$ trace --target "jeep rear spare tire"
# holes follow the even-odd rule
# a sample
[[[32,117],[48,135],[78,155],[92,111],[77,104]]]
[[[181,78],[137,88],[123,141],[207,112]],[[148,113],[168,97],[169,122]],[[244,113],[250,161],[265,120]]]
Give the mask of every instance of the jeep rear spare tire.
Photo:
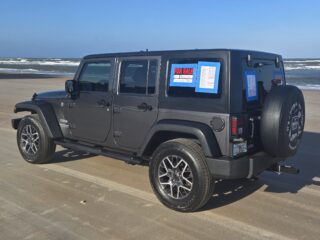
[[[288,157],[294,155],[296,152],[300,143],[304,127],[305,115],[305,109],[304,98],[301,90],[294,86],[289,85],[285,86],[277,86],[273,87],[267,96],[263,107],[262,114],[260,131],[261,139],[265,152],[276,157]]]

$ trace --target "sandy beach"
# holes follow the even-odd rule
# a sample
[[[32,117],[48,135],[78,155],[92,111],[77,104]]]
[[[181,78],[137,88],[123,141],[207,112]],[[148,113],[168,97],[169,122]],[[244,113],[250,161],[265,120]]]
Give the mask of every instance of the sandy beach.
[[[298,167],[302,173],[298,175],[278,175],[268,172],[263,173],[257,180],[224,181],[217,184],[215,194],[205,208],[198,213],[183,214],[172,211],[161,205],[152,193],[148,178],[148,168],[141,166],[132,166],[116,160],[58,148],[54,162],[49,164],[35,165],[26,163],[19,154],[16,144],[16,132],[11,128],[10,119],[18,116],[12,112],[16,102],[30,99],[33,93],[57,89],[63,89],[66,78],[35,78],[31,76],[20,78],[1,75],[0,81],[0,239],[154,239],[284,239],[319,239],[320,231],[320,91],[303,91],[306,107],[305,131],[302,144],[297,155],[287,160],[288,164]]]

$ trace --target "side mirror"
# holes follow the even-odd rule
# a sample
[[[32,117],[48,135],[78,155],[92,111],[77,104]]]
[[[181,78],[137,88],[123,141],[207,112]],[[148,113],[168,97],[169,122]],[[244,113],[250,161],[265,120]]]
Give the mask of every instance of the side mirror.
[[[72,98],[75,97],[77,92],[76,87],[76,81],[74,80],[67,80],[65,83],[65,90]]]

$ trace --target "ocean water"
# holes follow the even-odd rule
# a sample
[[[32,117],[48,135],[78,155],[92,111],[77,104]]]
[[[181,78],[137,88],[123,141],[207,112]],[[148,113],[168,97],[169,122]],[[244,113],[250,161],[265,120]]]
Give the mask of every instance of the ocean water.
[[[0,58],[0,73],[29,74],[44,74],[48,75],[69,76],[73,76],[80,62],[80,59],[68,58],[9,58]]]
[[[284,61],[287,83],[290,84],[295,85],[302,89],[307,89],[320,90],[320,59],[285,59]]]
[[[0,74],[3,73],[28,74],[28,73],[37,74],[44,74],[62,76],[73,76],[80,62],[80,59],[68,58],[0,58]],[[307,89],[320,90],[320,59],[285,59],[284,61],[287,83],[290,84],[295,85],[302,89]]]

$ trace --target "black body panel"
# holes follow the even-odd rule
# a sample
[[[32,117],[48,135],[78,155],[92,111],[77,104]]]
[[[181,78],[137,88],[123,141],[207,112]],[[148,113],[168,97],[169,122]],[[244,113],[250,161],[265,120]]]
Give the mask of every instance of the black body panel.
[[[39,93],[36,94],[35,97],[37,100],[46,99],[60,99],[67,98],[67,92],[66,94],[65,90],[60,90],[55,91],[51,91]]]

